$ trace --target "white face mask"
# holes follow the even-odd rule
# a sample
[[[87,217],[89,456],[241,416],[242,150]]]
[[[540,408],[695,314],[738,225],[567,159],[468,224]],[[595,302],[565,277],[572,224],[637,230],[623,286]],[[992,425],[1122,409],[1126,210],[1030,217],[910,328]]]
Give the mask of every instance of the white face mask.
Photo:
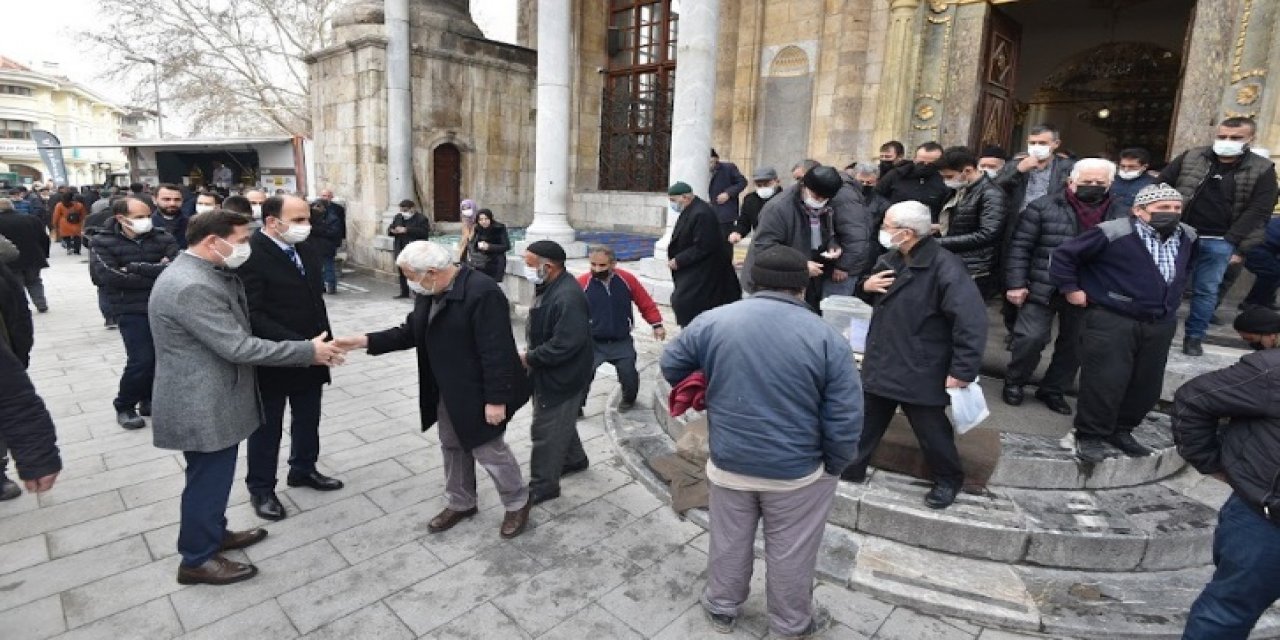
[[[1235,157],[1243,154],[1246,143],[1242,141],[1224,140],[1215,140],[1213,144],[1213,151],[1216,155],[1226,157]]]
[[[213,205],[208,205],[196,204],[195,209],[196,213],[199,214],[206,213],[214,210],[215,206]]]
[[[1141,170],[1133,170],[1129,171],[1125,170],[1118,170],[1118,178],[1125,180],[1133,180],[1138,178],[1142,175],[1143,171]]]
[[[296,244],[305,241],[308,237],[311,231],[311,225],[292,225],[279,234],[282,240],[289,244]]]
[[[261,219],[262,215],[262,204],[252,204],[251,207],[252,214],[254,219]]]
[[[247,261],[251,254],[251,245],[247,242],[233,245],[225,240],[219,238],[218,241],[232,247],[232,251],[230,255],[224,255],[215,249],[219,256],[223,258],[224,266],[230,269],[235,269],[242,265]]]
[[[829,200],[820,200],[807,196],[803,200],[806,207],[812,210],[819,210],[826,206]]]
[[[957,190],[966,187],[968,184],[968,182],[962,178],[958,178],[953,180],[944,180],[945,186],[950,189]]]
[[[989,178],[994,179],[999,175],[999,169],[992,167],[983,169],[983,171]]]
[[[895,251],[900,247],[900,243],[896,243],[892,240],[896,234],[886,230],[881,230],[879,233],[878,241],[886,250]]]
[[[683,209],[683,205],[672,200],[669,204],[669,208],[672,212],[677,214],[681,213]]]
[[[768,187],[759,187],[755,190],[758,196],[763,199],[767,199],[771,197],[776,191],[775,187],[770,186]]]
[[[1028,154],[1034,158],[1041,160],[1047,159],[1053,154],[1053,150],[1049,145],[1039,144],[1029,144],[1027,148]]]
[[[435,290],[426,288],[419,281],[407,281],[408,286],[415,294],[426,296],[430,296],[435,294]]]
[[[536,268],[525,265],[524,270],[524,277],[531,283],[535,285],[540,285],[545,282],[546,274],[545,265]]]
[[[153,222],[151,218],[134,219],[128,219],[127,226],[136,234],[144,234],[152,230],[153,226]]]

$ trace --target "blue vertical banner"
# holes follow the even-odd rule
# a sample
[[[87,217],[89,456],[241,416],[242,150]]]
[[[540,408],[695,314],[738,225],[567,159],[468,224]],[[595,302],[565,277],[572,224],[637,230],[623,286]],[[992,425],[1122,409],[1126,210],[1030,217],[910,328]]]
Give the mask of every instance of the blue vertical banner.
[[[49,179],[53,180],[56,186],[68,186],[68,181],[63,152],[60,141],[57,136],[45,130],[33,129],[32,138],[36,145],[43,162],[49,173]]]

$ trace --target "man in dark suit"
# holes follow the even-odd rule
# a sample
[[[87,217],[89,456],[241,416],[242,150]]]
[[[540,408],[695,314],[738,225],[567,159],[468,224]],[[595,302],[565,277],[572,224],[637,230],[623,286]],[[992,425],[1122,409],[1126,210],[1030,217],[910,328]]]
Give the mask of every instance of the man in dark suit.
[[[245,286],[254,336],[275,341],[305,340],[331,331],[322,293],[322,259],[306,241],[310,233],[310,211],[307,201],[291,196],[267,198],[262,205],[263,227],[251,237],[252,255],[237,271]],[[289,487],[304,486],[323,491],[340,490],[344,483],[319,473],[315,466],[320,450],[318,431],[323,385],[331,382],[328,367],[313,366],[306,369],[258,367],[258,380],[265,422],[248,440],[246,483],[255,512],[264,519],[279,520],[287,514],[274,492],[285,403],[289,404],[292,416],[290,470],[287,480]]]
[[[725,237],[731,233],[739,215],[740,197],[748,182],[734,163],[721,161],[716,150],[712,149],[710,153],[710,176],[708,192]]]

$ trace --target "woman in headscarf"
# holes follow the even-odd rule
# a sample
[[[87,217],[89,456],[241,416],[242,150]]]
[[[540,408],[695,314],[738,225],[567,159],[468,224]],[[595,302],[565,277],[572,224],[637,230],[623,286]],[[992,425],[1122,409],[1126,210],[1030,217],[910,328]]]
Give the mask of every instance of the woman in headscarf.
[[[480,209],[475,216],[476,225],[472,234],[472,239],[467,248],[468,264],[473,268],[488,275],[496,281],[501,282],[506,269],[506,253],[510,248],[511,244],[506,226],[494,220],[492,212],[488,209]]]
[[[476,221],[477,209],[475,202],[469,199],[465,199],[461,203],[460,207],[462,226],[462,235],[459,245],[459,260],[465,263],[468,259],[468,254],[473,238]]]

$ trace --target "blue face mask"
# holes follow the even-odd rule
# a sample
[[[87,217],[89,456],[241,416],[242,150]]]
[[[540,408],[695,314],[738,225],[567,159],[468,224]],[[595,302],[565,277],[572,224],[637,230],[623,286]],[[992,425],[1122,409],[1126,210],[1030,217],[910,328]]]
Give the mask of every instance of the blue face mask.
[[[671,211],[678,214],[682,212],[684,206],[679,203],[674,201],[669,202],[669,207]]]

